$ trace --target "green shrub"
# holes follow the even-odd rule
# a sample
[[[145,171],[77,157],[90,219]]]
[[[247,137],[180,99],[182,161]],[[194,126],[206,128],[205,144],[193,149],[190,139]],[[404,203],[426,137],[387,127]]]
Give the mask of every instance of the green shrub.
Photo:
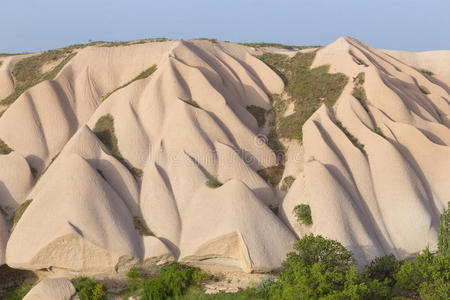
[[[4,141],[0,139],[0,155],[6,155],[12,152],[13,150],[10,148],[9,147],[5,142],[4,144]]]
[[[286,176],[288,177],[283,178],[281,188],[281,190],[286,191],[288,191],[292,185],[295,180],[295,177],[291,176]]]
[[[310,225],[314,222],[312,222],[311,210],[309,205],[303,204],[299,204],[301,205],[296,205],[293,210],[293,214],[294,213],[296,217],[298,222],[301,224]]]
[[[372,279],[375,279],[381,282],[386,281],[392,287],[395,283],[394,275],[399,271],[401,264],[395,257],[393,254],[385,256],[376,258],[366,266],[364,271],[365,275]]]
[[[383,137],[385,137],[381,129],[382,128],[377,127],[376,128],[375,132],[379,135]]]
[[[136,269],[131,269],[127,274],[129,285],[130,295],[141,296],[143,300],[152,299],[166,299],[170,297],[182,296],[190,286],[199,286],[202,281],[209,279],[210,276],[196,268],[175,263],[160,268],[159,277],[146,278]]]
[[[135,227],[139,232],[142,236],[154,236],[154,235],[151,230],[148,229],[144,224],[139,216],[134,216],[133,221],[134,219],[134,225]]]
[[[361,72],[353,79],[354,85],[353,92],[352,90],[352,95],[360,102],[364,109],[368,112],[369,111],[366,101],[367,103],[367,98],[365,90],[363,85],[365,81],[365,73]]]
[[[429,76],[433,76],[434,74],[434,73],[428,70],[424,69],[420,69],[420,71],[424,74],[428,75]]]
[[[29,199],[20,204],[15,213],[13,219],[13,227],[17,224],[25,211],[31,203],[32,201],[32,199]]]
[[[260,107],[253,105],[251,105],[246,107],[247,109],[253,116],[256,120],[258,125],[258,127],[263,127],[265,123],[265,116],[266,110]]]
[[[440,228],[438,238],[438,250],[440,254],[444,256],[446,255],[450,255],[450,208],[448,208],[441,214],[440,219]],[[450,202],[448,202],[448,207],[450,207]]]
[[[323,236],[310,234],[303,237],[293,245],[296,252],[292,252],[287,255],[287,259],[283,266],[285,267],[296,261],[301,260],[307,265],[310,266],[318,262],[322,263],[331,269],[348,270],[351,268],[356,266],[356,261],[353,256],[353,254],[337,241],[321,237]]]
[[[282,163],[284,162],[285,154],[285,150],[283,145],[280,141],[278,135],[278,134],[275,128],[272,128],[267,137],[267,146],[271,148],[275,154],[277,159],[277,162]]]
[[[105,145],[112,155],[118,160],[137,178],[141,178],[143,175],[143,171],[140,169],[134,167],[124,159],[118,147],[118,142],[117,138],[115,134],[114,125],[114,120],[111,114],[106,114],[98,119],[96,123],[93,131],[100,141]]]
[[[337,241],[326,239],[320,236],[307,235],[294,244],[295,252],[288,253],[286,259],[282,265],[282,270],[279,276],[280,280],[279,284],[273,284],[270,288],[269,295],[269,299],[386,299],[390,299],[390,290],[388,286],[376,280],[366,279],[356,272],[356,261],[353,257],[353,254]]]
[[[82,300],[102,300],[106,299],[107,293],[107,287],[103,284],[97,283],[94,279],[86,277],[77,277],[71,280],[76,290],[78,297]]]
[[[411,262],[407,260],[404,260],[398,272],[394,276],[396,283],[395,287],[399,290],[404,290],[412,292],[424,299],[450,299],[450,255],[434,255],[426,249]]]
[[[342,123],[340,121],[336,121],[336,125],[340,128],[352,143],[355,147],[357,147],[363,154],[367,154],[366,153],[364,149],[364,144],[360,143],[358,139],[349,132],[346,127],[344,127]]]
[[[6,300],[20,300],[24,298],[27,293],[31,290],[32,286],[24,283],[20,285],[20,286],[6,294]]]
[[[210,177],[209,180],[206,181],[206,185],[211,188],[217,188],[223,185],[224,184],[219,181],[218,180],[215,176],[211,175],[208,177]]]
[[[284,169],[284,165],[280,164],[273,166],[262,169],[257,171],[258,174],[268,183],[272,185],[277,185],[281,180],[283,173]]]

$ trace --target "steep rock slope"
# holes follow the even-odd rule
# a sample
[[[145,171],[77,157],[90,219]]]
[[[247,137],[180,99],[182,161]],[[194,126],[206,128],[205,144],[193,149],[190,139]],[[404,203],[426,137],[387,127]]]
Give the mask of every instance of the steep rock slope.
[[[33,200],[11,232],[6,251],[6,261],[10,266],[29,269],[49,268],[82,272],[110,272],[136,260],[177,260],[230,265],[247,271],[276,269],[296,238],[266,205],[279,206],[271,187],[255,171],[276,164],[275,156],[267,145],[256,143],[257,123],[245,107],[252,104],[270,109],[271,104],[267,94],[282,91],[283,83],[266,65],[249,54],[245,47],[204,41],[177,41],[113,48],[89,47],[79,50],[53,81],[44,81],[23,94],[9,107],[0,120],[0,137],[15,151],[10,154],[25,158],[33,169],[37,170],[34,186],[28,188],[28,192],[15,198]],[[133,78],[154,63],[158,69],[149,77]],[[13,135],[6,129],[25,116],[21,129]],[[207,183],[214,179],[225,184],[216,190]]]
[[[403,63],[382,52],[351,38],[342,38],[318,51],[313,66],[331,64],[331,72],[343,72],[353,79],[344,90],[334,109],[320,108],[303,126],[303,170],[295,175],[297,179],[283,202],[283,213],[287,221],[298,234],[310,232],[337,239],[356,253],[357,258],[364,263],[376,256],[393,253],[400,257],[410,256],[427,247],[436,248],[439,217],[450,198],[450,187],[447,183],[449,178],[448,168],[450,164],[449,96],[446,85]],[[310,227],[299,223],[292,212],[293,208],[300,203],[310,206],[313,223]]]
[[[43,81],[23,93],[0,117],[0,145],[4,155],[0,155],[0,206],[12,208],[0,217],[0,261],[17,268],[62,270],[87,273],[116,272],[138,263],[161,263],[173,260],[201,265],[208,264],[241,269],[247,272],[277,269],[297,238],[310,231],[338,240],[355,252],[362,265],[375,256],[393,253],[400,257],[412,255],[427,246],[435,248],[438,219],[450,196],[448,169],[450,165],[450,111],[447,73],[430,63],[434,76],[421,73],[422,65],[412,67],[382,51],[346,37],[317,50],[312,67],[330,65],[330,73],[344,73],[350,79],[333,108],[320,106],[303,126],[302,140],[282,140],[286,147],[284,179],[277,188],[260,177],[261,170],[278,170],[280,161],[261,135],[271,128],[270,112],[263,113],[267,118],[265,126],[260,125],[249,107],[272,111],[273,102],[268,95],[283,93],[283,80],[264,63],[252,55],[276,49],[254,49],[229,43],[196,40],[133,44],[115,47],[88,46],[76,48],[72,57],[53,80]],[[4,97],[14,89],[13,68],[19,57],[2,58],[0,85]],[[309,204],[313,225],[300,224],[293,211],[298,204]],[[15,224],[10,224],[15,211]],[[281,185],[290,182],[290,189]]]

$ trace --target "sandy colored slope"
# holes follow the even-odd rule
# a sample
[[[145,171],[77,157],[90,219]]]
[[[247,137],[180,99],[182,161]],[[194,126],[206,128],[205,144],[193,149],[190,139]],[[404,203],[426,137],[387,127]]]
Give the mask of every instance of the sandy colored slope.
[[[450,69],[447,62],[450,60],[450,51],[448,50],[433,51],[419,52],[412,52],[393,50],[381,50],[384,52],[400,61],[418,69],[421,69],[431,71],[436,75],[432,75],[441,80],[448,86],[450,86]]]
[[[0,137],[15,151],[0,158],[0,204],[16,207],[26,199],[34,199],[8,238],[9,225],[0,223],[0,264],[6,247],[6,262],[13,267],[29,269],[50,268],[80,272],[116,272],[137,263],[158,263],[173,260],[241,269],[247,272],[277,270],[296,238],[310,232],[338,240],[354,252],[362,265],[376,256],[393,253],[400,257],[410,256],[428,246],[435,250],[439,215],[446,206],[450,195],[449,181],[450,110],[448,89],[444,79],[434,80],[406,63],[358,41],[346,37],[318,50],[313,67],[330,64],[330,72],[344,72],[350,79],[334,108],[320,107],[304,125],[302,142],[288,141],[285,175],[297,178],[286,195],[264,181],[256,172],[277,163],[274,152],[258,138],[258,123],[245,107],[253,105],[269,110],[273,107],[267,94],[282,93],[284,86],[282,80],[264,63],[251,55],[255,50],[230,43],[203,41],[175,41],[116,47],[89,47],[79,50],[53,81],[45,81],[27,91],[0,118]],[[122,158],[117,159],[93,132],[99,119],[109,114],[113,120],[114,134]],[[313,221],[312,227],[299,224],[291,210],[300,203],[310,205]],[[353,78],[365,72],[366,104],[352,97]],[[153,64],[158,66],[154,73],[117,90]],[[338,120],[364,146],[363,151],[357,148],[337,124]],[[155,236],[141,236],[136,228],[136,216]],[[429,66],[437,75],[447,78],[445,71]],[[142,170],[143,176],[130,174],[131,167]],[[280,207],[279,217],[269,208]],[[31,174],[31,167],[39,172],[35,179]],[[104,102],[104,95],[116,89]]]
[[[54,118],[32,119],[34,129],[33,135],[42,135],[34,144],[42,149],[39,155],[28,156],[31,165],[36,157],[51,157],[47,153],[61,152],[28,195],[34,200],[14,230],[8,244],[8,264],[18,267],[34,269],[51,266],[55,268],[88,271],[112,268],[120,263],[120,256],[141,259],[175,255],[177,259],[192,260],[211,258],[236,259],[244,271],[276,269],[294,241],[294,235],[268,210],[267,205],[277,206],[278,202],[269,185],[257,175],[256,170],[275,164],[275,156],[267,146],[254,143],[257,124],[245,107],[252,104],[270,109],[271,105],[267,93],[280,92],[283,87],[282,81],[262,62],[248,54],[246,47],[197,42],[174,42],[159,52],[161,47],[147,51],[157,58],[158,70],[148,78],[136,81],[114,93],[102,104],[91,95],[94,102],[90,107],[76,110],[90,101],[79,103],[63,97],[74,116],[74,123],[68,124],[65,111],[57,109],[61,95],[52,95],[54,90],[49,86],[59,80],[77,86],[78,77],[87,78],[74,71],[77,67],[82,55],[90,68],[105,54],[103,49],[81,50],[63,70],[54,82],[45,82],[36,87],[36,96],[18,100],[1,119],[6,124],[26,102],[31,106],[40,95],[47,96],[50,102],[38,104],[55,112]],[[204,190],[217,193],[205,184],[212,175],[223,181],[240,179],[241,188],[226,184],[230,191],[242,189],[225,208],[231,212],[242,201],[242,215],[256,214],[248,225],[242,224],[243,217],[225,218],[219,204],[224,200],[215,200],[216,205],[202,209],[212,221],[189,225],[195,215],[201,213],[198,200],[209,201],[203,196],[196,196]],[[120,162],[113,158],[87,127],[81,127],[74,136],[73,132],[90,109],[92,113],[88,124],[92,129],[100,117],[110,113],[114,119],[114,130],[121,154],[133,166],[145,170],[141,185]],[[234,232],[243,239],[237,246],[221,252],[205,245],[215,241],[224,244],[220,237]],[[105,73],[114,77],[117,72],[97,65],[88,85],[104,86],[119,81],[104,76],[97,79],[96,74]],[[130,222],[142,214],[144,221],[158,238],[140,238]],[[269,223],[272,231],[263,241],[256,238],[261,235],[258,223]],[[112,53],[119,62],[121,52],[131,57],[143,55],[122,48]],[[20,149],[20,139],[3,134],[4,139],[15,149]],[[35,247],[20,250],[20,241],[30,235],[28,243]],[[45,211],[54,206],[60,213],[50,219]],[[69,246],[83,250],[81,255],[65,253]],[[96,210],[96,216],[73,214],[75,210],[81,212]],[[199,225],[213,230],[203,234],[194,229]],[[279,241],[273,251],[267,251],[274,239]],[[42,218],[47,219],[36,229],[33,223]],[[81,181],[70,179],[69,174],[84,177]],[[224,227],[215,228],[216,219],[220,219]],[[235,252],[250,252],[236,257]],[[97,200],[87,204],[89,196]],[[98,261],[94,263],[90,258],[98,256]],[[195,101],[199,108],[189,105]],[[58,143],[66,143],[61,150]],[[251,200],[239,199],[244,195]],[[119,64],[116,69],[125,67]]]
[[[164,42],[162,43],[153,43],[123,47],[89,47],[79,50],[53,81],[45,81],[30,89],[19,97],[14,104],[4,114],[0,120],[0,137],[11,147],[27,158],[32,167],[41,172],[50,161],[62,148],[79,127],[85,123],[101,102],[103,96],[133,79],[143,71],[160,61],[162,57],[172,46],[174,42]],[[13,133],[9,130],[13,125],[15,129]],[[49,116],[48,111],[53,112]]]
[[[393,253],[400,257],[407,257],[427,247],[436,250],[439,216],[447,205],[450,189],[445,182],[449,179],[447,170],[450,159],[449,137],[450,133],[448,120],[450,106],[447,100],[449,96],[445,84],[426,77],[418,70],[380,51],[351,38],[341,38],[318,52],[313,67],[330,63],[332,72],[343,72],[353,79],[360,71],[365,73],[364,89],[367,95],[366,106],[352,96],[353,82],[348,84],[333,111],[322,106],[303,126],[304,170],[296,174],[298,178],[283,202],[283,215],[298,235],[310,232],[337,239],[354,251],[358,259],[364,263],[376,256]],[[301,203],[310,205],[313,219],[313,226],[299,225],[292,212],[294,206]],[[363,151],[357,148],[336,124],[338,120],[364,147]],[[425,87],[430,93],[425,95],[419,87]],[[441,57],[436,52],[436,59]]]

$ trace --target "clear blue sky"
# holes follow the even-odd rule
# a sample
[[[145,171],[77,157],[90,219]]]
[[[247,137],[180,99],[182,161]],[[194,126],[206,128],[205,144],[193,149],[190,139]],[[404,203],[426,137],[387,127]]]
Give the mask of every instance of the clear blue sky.
[[[121,41],[152,37],[166,37],[176,39],[187,39],[197,37],[210,37],[237,42],[252,42],[261,41],[300,45],[325,45],[344,35],[355,37],[375,47],[416,51],[443,49],[450,49],[450,0],[251,0],[95,0],[9,0],[1,2],[0,35],[0,52],[29,52],[55,48],[77,43],[86,43],[89,39],[96,40]]]

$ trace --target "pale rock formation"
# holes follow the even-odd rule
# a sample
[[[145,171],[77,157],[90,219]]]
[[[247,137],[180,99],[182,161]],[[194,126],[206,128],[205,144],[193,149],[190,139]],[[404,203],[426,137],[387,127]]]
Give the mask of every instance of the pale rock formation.
[[[52,279],[48,278],[43,280],[30,290],[23,299],[26,300],[71,300],[76,295],[76,291],[70,280],[66,278],[58,278]]]
[[[5,217],[0,216],[0,263],[5,262],[12,267],[35,270],[45,269],[88,274],[119,272],[137,264],[158,264],[175,261],[261,272],[277,269],[297,238],[309,233],[319,234],[339,241],[354,252],[361,265],[377,256],[393,253],[400,257],[410,256],[427,247],[435,250],[439,217],[450,198],[449,178],[450,158],[450,112],[447,69],[430,63],[429,69],[437,74],[431,77],[417,70],[426,67],[425,60],[410,61],[413,67],[387,53],[345,36],[318,51],[312,67],[329,64],[331,72],[341,72],[349,76],[349,82],[333,109],[321,106],[303,126],[303,141],[287,141],[285,177],[291,176],[296,179],[287,193],[274,189],[259,176],[257,171],[277,164],[276,154],[257,136],[260,130],[255,119],[245,107],[253,104],[269,111],[273,106],[267,94],[283,92],[283,81],[268,66],[253,56],[255,49],[229,43],[202,41],[173,41],[113,47],[88,47],[80,49],[53,80],[40,83],[21,95],[0,118],[0,137],[14,152],[0,156],[0,204],[15,208],[28,198],[33,200],[11,233]],[[93,131],[98,120],[108,114],[113,117],[115,135],[122,158],[114,157]],[[310,205],[313,222],[312,227],[299,224],[291,210],[300,203]],[[15,87],[7,80],[14,58],[4,58],[0,71],[0,90],[10,92]],[[368,100],[363,104],[352,96],[353,78],[365,72],[364,87]],[[136,227],[137,216],[155,236],[141,236]],[[357,148],[337,124],[338,120],[363,146],[363,150]],[[147,78],[131,81],[154,64],[158,69]],[[130,167],[143,170],[142,177],[131,174]],[[280,207],[279,217],[270,210],[275,207]]]

